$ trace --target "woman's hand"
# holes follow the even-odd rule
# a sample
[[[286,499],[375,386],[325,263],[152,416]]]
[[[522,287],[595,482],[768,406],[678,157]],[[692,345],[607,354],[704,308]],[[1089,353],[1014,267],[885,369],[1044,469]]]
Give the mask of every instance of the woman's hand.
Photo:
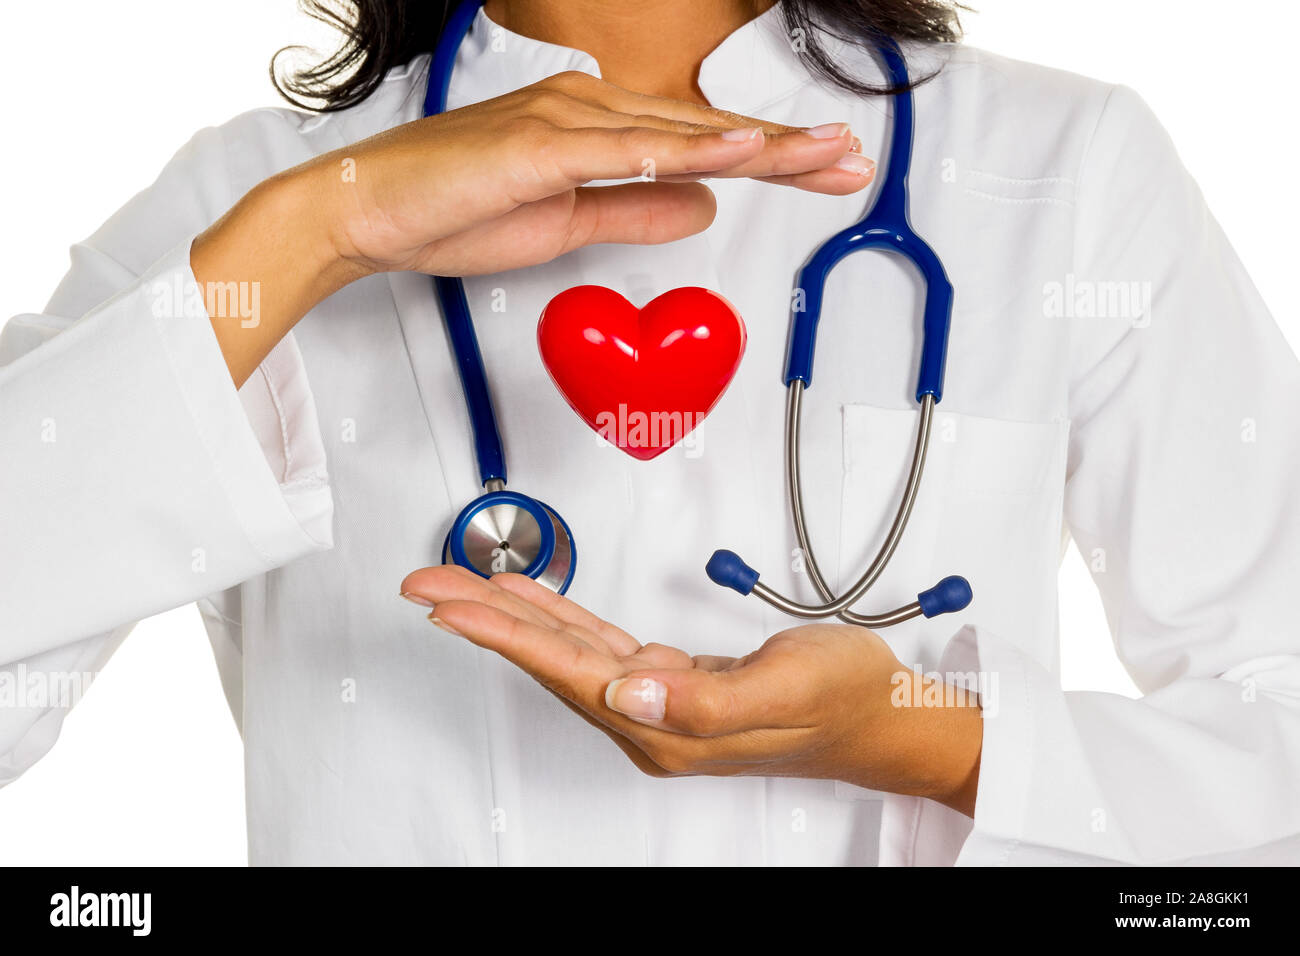
[[[458,276],[495,272],[536,264],[591,243],[661,243],[696,233],[711,223],[716,207],[707,186],[691,181],[707,177],[754,177],[824,193],[847,194],[870,183],[875,164],[851,151],[854,141],[847,124],[834,124],[807,132],[689,103],[632,93],[581,72],[562,73],[503,96],[399,127],[310,163],[322,178],[322,190],[334,219],[333,239],[338,256],[376,271],[407,270]],[[585,187],[591,180],[642,180],[606,188]],[[356,173],[348,182],[339,177],[342,167]]]
[[[615,742],[641,770],[653,775],[750,775],[831,778],[878,790],[928,797],[973,815],[982,735],[981,711],[974,700],[951,706],[900,706],[932,695],[896,694],[896,689],[915,678],[876,634],[859,627],[817,624],[784,630],[746,658],[692,657],[678,649],[657,644],[642,645],[630,635],[524,576],[504,573],[487,580],[454,565],[414,571],[401,585],[404,597],[433,607],[430,617],[441,626],[499,654],[522,668]]]
[[[260,313],[253,324],[223,321],[209,307],[217,337],[236,384],[241,384],[297,320],[324,298],[356,279],[376,272],[408,270],[458,276],[498,272],[545,262],[573,249],[593,243],[662,243],[700,232],[712,222],[716,206],[710,190],[697,180],[709,177],[750,177],[822,193],[847,194],[863,188],[874,177],[874,162],[863,157],[846,123],[804,130],[772,124],[694,104],[636,94],[582,73],[563,73],[501,97],[403,125],[291,169],[259,185],[195,241],[191,253],[192,270],[203,289],[253,283],[259,289]],[[589,181],[638,179],[609,187],[588,187]]]

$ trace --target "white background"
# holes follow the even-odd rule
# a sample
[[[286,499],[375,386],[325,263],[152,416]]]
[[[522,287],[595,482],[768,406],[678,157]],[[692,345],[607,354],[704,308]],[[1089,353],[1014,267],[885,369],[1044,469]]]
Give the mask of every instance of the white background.
[[[4,12],[6,47],[0,62],[0,90],[5,90],[4,147],[0,152],[0,248],[0,317],[40,310],[67,266],[67,250],[143,186],[195,130],[276,100],[265,69],[272,51],[289,43],[329,44],[328,33],[295,10],[294,0],[224,0],[220,4],[150,0],[66,0],[56,4],[10,4]],[[975,0],[980,12],[964,17],[970,43],[1002,53],[1135,87],[1161,116],[1293,346],[1300,347],[1300,316],[1287,285],[1295,280],[1300,195],[1295,187],[1297,88],[1294,37],[1300,33],[1300,6],[1289,0],[1238,0],[1230,5],[1192,0]],[[159,616],[139,625],[67,722],[57,748],[23,778],[0,792],[0,862],[7,864],[244,864],[245,852],[241,747],[194,607]],[[1064,684],[1135,694],[1112,651],[1099,603],[1081,560],[1072,552],[1061,574]],[[77,581],[67,581],[68,600],[77,600]]]

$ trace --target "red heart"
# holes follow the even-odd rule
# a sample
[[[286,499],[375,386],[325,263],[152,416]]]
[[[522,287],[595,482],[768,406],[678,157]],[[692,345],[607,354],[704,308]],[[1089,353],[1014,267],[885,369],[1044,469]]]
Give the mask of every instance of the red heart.
[[[598,285],[572,287],[553,298],[544,309],[538,325],[538,340],[542,358],[554,383],[569,404],[591,428],[635,458],[650,461],[690,433],[715,406],[739,366],[747,340],[744,321],[725,298],[705,288],[687,287],[667,291],[639,310],[620,294]]]

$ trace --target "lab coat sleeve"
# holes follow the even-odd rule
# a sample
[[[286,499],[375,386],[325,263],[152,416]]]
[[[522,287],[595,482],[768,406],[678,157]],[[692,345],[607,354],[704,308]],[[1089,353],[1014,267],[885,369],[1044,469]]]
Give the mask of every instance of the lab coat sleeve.
[[[974,828],[959,848],[957,863],[1295,864],[1300,861],[1300,633],[1294,601],[1300,558],[1300,367],[1160,125],[1133,92],[1116,87],[1101,114],[1077,180],[1076,283],[1150,282],[1150,306],[1139,314],[1072,320],[1071,445],[1064,507],[1068,528],[1094,573],[1118,655],[1144,696],[1138,699],[1098,692],[1064,692],[1050,669],[1002,636],[972,627],[955,637],[941,670],[977,668],[997,678],[997,700],[986,721]]]
[[[234,389],[188,262],[193,237],[234,202],[225,168],[227,135],[254,136],[257,130],[232,127],[277,121],[259,114],[219,130],[205,130],[180,151],[154,183],[72,251],[72,267],[42,314],[13,317],[0,334],[0,687],[0,782],[11,781],[52,745],[70,700],[32,690],[77,685],[73,679],[96,672],[136,620],[216,593],[301,556],[331,546],[332,504],[315,407],[293,336],[285,338],[241,390]]]

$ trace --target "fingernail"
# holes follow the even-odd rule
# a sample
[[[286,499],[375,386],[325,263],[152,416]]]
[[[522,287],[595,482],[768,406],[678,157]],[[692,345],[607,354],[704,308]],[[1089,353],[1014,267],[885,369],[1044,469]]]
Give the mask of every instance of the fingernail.
[[[813,138],[820,139],[832,139],[841,137],[849,132],[849,125],[845,123],[832,123],[830,124],[825,124],[804,130],[806,134]]]
[[[721,135],[721,139],[732,142],[746,142],[752,140],[761,133],[761,129],[756,127],[754,128],[746,128],[726,130]]]
[[[643,719],[662,719],[665,713],[666,703],[666,686],[659,682],[648,678],[618,679],[606,686],[605,701],[608,708],[628,716]]]
[[[855,153],[848,153],[836,162],[835,166],[840,169],[864,176],[873,175],[876,167],[873,160]]]
[[[401,597],[418,605],[431,608],[435,605],[433,602],[417,594],[410,592],[402,592]]]
[[[434,615],[429,615],[429,620],[436,626],[452,635],[463,637],[463,635],[459,632]]]

